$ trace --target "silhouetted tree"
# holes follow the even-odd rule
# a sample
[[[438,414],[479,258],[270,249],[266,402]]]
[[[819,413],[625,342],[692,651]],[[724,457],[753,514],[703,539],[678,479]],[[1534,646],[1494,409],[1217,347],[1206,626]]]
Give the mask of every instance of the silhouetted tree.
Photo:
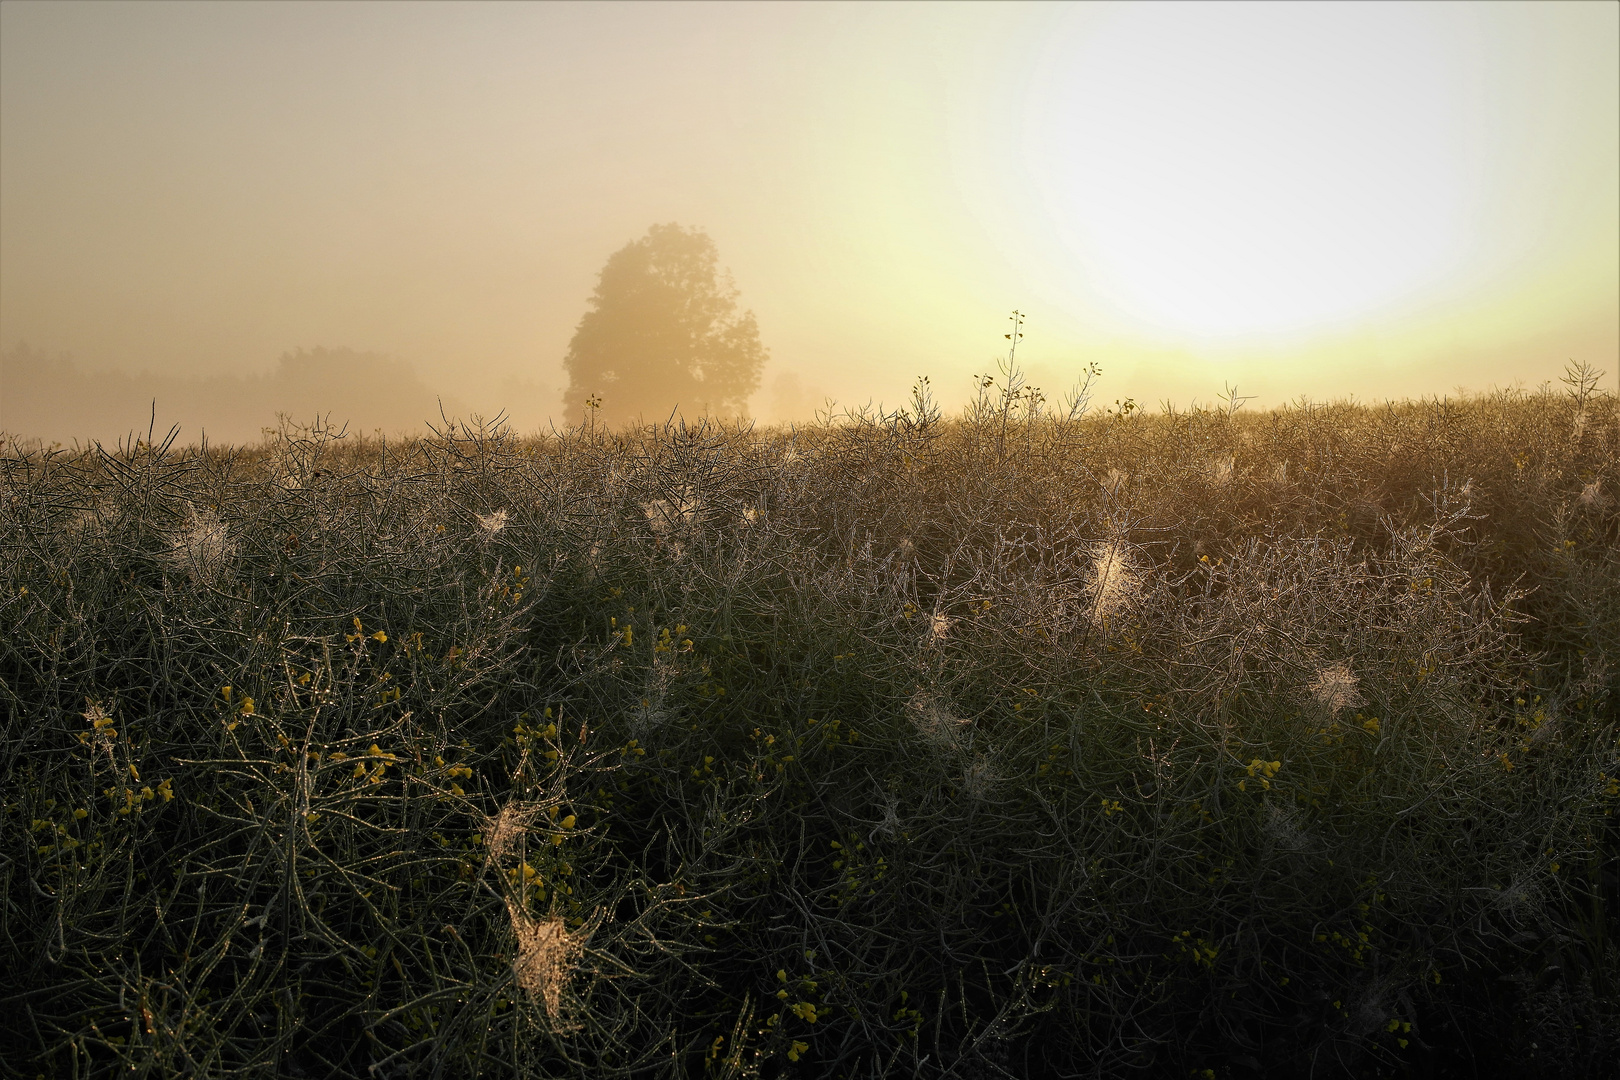
[[[747,398],[757,389],[767,351],[761,344],[753,312],[737,312],[737,292],[728,275],[718,270],[715,244],[703,231],[669,224],[651,226],[646,236],[625,246],[608,259],[586,312],[575,331],[565,362],[570,382],[563,401],[570,421],[579,420],[591,401],[599,403],[598,421],[616,424],[635,419],[662,420],[677,408],[686,415],[744,416]]]

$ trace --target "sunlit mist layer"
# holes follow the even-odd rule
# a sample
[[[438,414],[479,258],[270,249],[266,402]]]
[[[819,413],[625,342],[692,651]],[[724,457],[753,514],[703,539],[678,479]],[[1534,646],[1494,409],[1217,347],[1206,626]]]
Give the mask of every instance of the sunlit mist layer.
[[[1266,405],[1299,396],[1402,397],[1554,378],[1571,359],[1613,370],[1620,356],[1620,8],[1613,4],[543,5],[538,6],[7,4],[0,22],[0,428],[68,438],[76,416],[27,406],[18,365],[36,357],[28,386],[67,369],[125,377],[108,424],[145,427],[154,405],[195,428],[272,425],[279,404],[240,400],[243,386],[276,384],[279,357],[322,348],[385,357],[419,383],[399,415],[353,409],[357,423],[410,428],[447,403],[530,427],[572,422],[563,359],[607,258],[656,224],[677,223],[709,235],[771,357],[747,410],[764,421],[808,418],[828,403],[901,402],[915,376],[929,374],[943,403],[959,406],[1002,351],[1008,312],[1029,315],[1019,358],[1053,399],[1096,363],[1107,399],[1207,401],[1231,382]]]

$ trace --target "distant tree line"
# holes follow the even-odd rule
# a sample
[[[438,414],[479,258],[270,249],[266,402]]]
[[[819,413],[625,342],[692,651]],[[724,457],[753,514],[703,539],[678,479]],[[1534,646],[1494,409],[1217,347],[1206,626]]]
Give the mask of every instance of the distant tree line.
[[[300,423],[322,415],[355,431],[422,432],[427,421],[439,419],[441,402],[407,363],[385,355],[342,348],[317,348],[284,354],[274,370],[263,375],[186,377],[83,371],[67,357],[52,357],[23,345],[0,354],[0,429],[15,436],[67,443],[95,438],[107,443],[136,431],[144,435],[155,416],[160,430],[179,422],[184,442],[197,442],[205,431],[211,442],[252,443],[283,414]],[[459,402],[444,398],[444,411],[453,417],[465,411]]]
[[[318,348],[287,353],[267,375],[185,377],[83,371],[70,359],[19,346],[0,354],[0,432],[49,442],[110,441],[148,428],[155,421],[161,430],[179,422],[184,441],[253,442],[284,413],[297,422],[325,416],[356,431],[420,432],[425,422],[466,413],[462,403],[435,395],[408,364],[385,355],[342,348]],[[719,264],[715,242],[701,230],[662,223],[609,256],[565,357],[564,424],[660,422],[672,415],[742,417],[759,385],[767,356],[752,312],[738,309],[738,290]]]

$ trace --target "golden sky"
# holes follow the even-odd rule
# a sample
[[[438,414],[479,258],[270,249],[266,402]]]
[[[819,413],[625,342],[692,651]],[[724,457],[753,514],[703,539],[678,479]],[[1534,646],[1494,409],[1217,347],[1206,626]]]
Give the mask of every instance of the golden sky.
[[[295,347],[352,347],[407,359],[430,385],[488,413],[516,401],[519,420],[538,424],[560,400],[563,355],[606,256],[661,221],[707,229],[772,353],[754,413],[807,416],[823,400],[900,402],[918,373],[956,404],[1002,348],[1007,311],[1029,315],[1021,356],[1053,398],[1091,361],[1103,365],[1103,397],[1210,401],[1227,381],[1269,405],[1302,395],[1375,399],[1552,379],[1572,357],[1615,371],[1620,345],[1620,4],[640,4],[40,4],[0,4],[0,345],[72,354],[81,367],[180,374],[265,371]]]

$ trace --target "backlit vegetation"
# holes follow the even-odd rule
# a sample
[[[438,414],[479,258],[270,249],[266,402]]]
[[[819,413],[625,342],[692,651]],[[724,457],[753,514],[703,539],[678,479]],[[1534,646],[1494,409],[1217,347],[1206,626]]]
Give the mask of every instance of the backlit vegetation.
[[[908,410],[851,414],[793,431],[692,424],[613,434],[600,425],[526,440],[499,426],[454,426],[412,443],[289,428],[257,447],[197,451],[146,442],[76,453],[7,448],[0,499],[0,688],[4,712],[4,1008],[0,1056],[21,1073],[69,1076],[1118,1076],[1326,1075],[1509,1067],[1589,1075],[1617,1051],[1620,811],[1620,431],[1614,399],[1577,371],[1566,388],[1376,406],[1302,404],[1268,412],[1045,409],[1037,393],[991,382],[963,417],[941,419],[921,385]]]

